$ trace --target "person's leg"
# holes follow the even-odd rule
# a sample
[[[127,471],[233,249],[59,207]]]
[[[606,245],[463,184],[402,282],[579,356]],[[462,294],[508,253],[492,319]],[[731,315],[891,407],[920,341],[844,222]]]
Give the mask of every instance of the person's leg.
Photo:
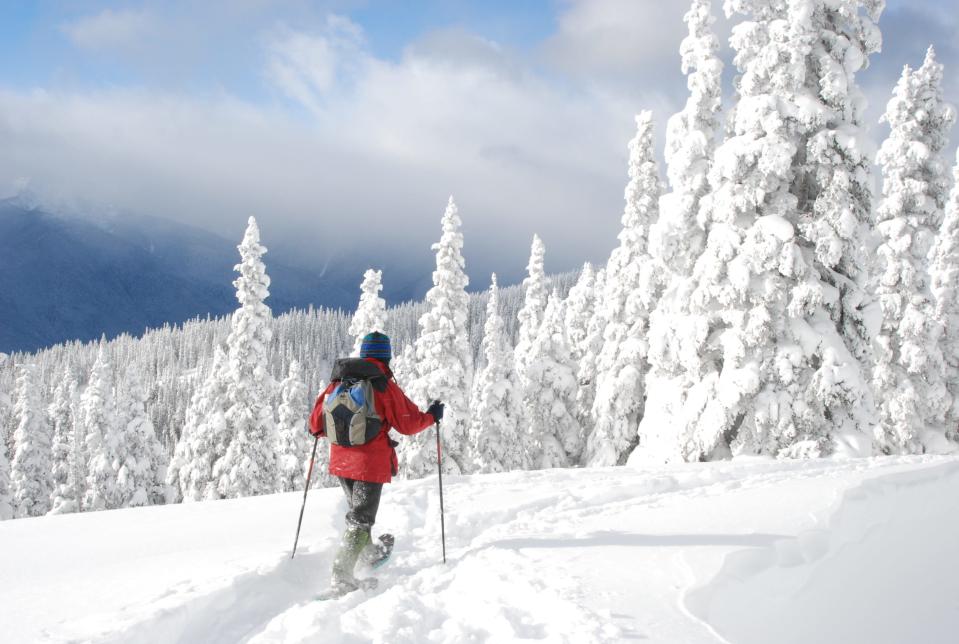
[[[334,586],[356,587],[353,572],[359,555],[371,542],[371,529],[376,517],[383,483],[371,483],[340,478],[341,486],[347,494],[350,509],[346,516],[346,529],[333,565],[332,582]]]
[[[375,522],[382,491],[383,484],[360,481],[352,481],[352,496],[350,505],[351,509],[347,516],[347,524],[364,528],[369,532]]]

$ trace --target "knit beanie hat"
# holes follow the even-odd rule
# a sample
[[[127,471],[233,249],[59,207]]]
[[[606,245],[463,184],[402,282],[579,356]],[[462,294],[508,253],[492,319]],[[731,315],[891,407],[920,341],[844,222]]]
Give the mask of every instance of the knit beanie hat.
[[[374,331],[366,335],[361,342],[360,356],[362,358],[370,357],[388,361],[391,357],[391,346],[389,337],[382,333]]]

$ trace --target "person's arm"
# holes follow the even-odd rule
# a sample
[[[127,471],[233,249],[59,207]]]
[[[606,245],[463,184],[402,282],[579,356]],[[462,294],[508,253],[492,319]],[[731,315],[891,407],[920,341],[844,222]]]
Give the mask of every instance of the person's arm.
[[[411,435],[421,432],[435,423],[434,417],[428,413],[421,412],[417,406],[410,400],[394,381],[389,380],[387,386],[387,395],[385,399],[386,419],[400,434]]]
[[[332,388],[333,382],[320,395],[317,399],[310,417],[309,424],[309,430],[312,436],[326,436],[323,418],[323,405],[325,398]]]

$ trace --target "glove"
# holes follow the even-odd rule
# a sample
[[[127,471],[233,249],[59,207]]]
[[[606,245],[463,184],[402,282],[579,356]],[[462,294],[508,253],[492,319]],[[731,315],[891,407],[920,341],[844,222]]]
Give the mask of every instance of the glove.
[[[437,422],[441,421],[443,417],[444,410],[444,406],[442,402],[435,400],[430,406],[427,411],[434,419]]]

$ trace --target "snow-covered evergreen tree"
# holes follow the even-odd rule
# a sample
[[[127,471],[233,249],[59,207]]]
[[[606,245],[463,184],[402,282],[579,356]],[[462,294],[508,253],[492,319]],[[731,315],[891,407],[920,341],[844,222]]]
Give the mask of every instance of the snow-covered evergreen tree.
[[[682,361],[683,344],[687,349],[692,345],[690,333],[696,325],[697,316],[690,311],[688,293],[682,292],[705,246],[707,222],[701,217],[700,202],[709,191],[708,173],[719,129],[718,114],[721,108],[721,78],[723,65],[718,56],[719,42],[713,30],[712,0],[694,0],[685,17],[689,32],[681,46],[682,67],[690,94],[683,110],[671,117],[667,125],[666,150],[667,175],[672,191],[662,197],[660,218],[651,231],[650,252],[666,268],[668,287],[650,316],[648,360],[649,370],[646,380],[646,403],[640,434],[646,434],[648,443],[655,443],[657,437],[675,446],[653,457],[666,458],[678,455],[683,433],[674,426],[681,413],[683,392],[698,383],[699,374],[693,365]],[[646,445],[642,451],[653,452],[654,445]]]
[[[578,419],[584,429],[584,433],[587,439],[592,432],[594,425],[592,411],[595,398],[597,374],[597,361],[603,345],[603,333],[605,325],[603,317],[604,308],[602,304],[601,297],[605,289],[606,275],[605,269],[601,269],[595,273],[594,286],[594,305],[593,312],[587,323],[586,334],[579,351],[577,378],[578,386],[577,390],[576,413]]]
[[[186,413],[184,425],[167,473],[166,480],[170,494],[169,501],[195,501],[219,498],[213,474],[214,463],[225,455],[229,441],[228,428],[225,416],[227,405],[228,364],[225,352],[218,345],[214,350],[213,364],[203,383],[194,393]]]
[[[0,441],[0,521],[12,519],[14,515],[12,488],[10,465],[7,455],[5,441]]]
[[[166,456],[157,438],[153,424],[146,412],[145,406],[147,394],[137,370],[131,368],[127,371],[122,388],[118,392],[118,431],[124,435],[125,450],[121,455],[117,476],[117,492],[119,507],[133,507],[163,503],[167,497],[165,480],[167,467]]]
[[[85,492],[82,503],[84,511],[95,511],[119,507],[119,499],[116,482],[119,463],[121,457],[113,395],[113,381],[111,367],[107,359],[105,342],[101,342],[100,348],[86,387],[81,396],[78,425],[85,438],[86,474]]]
[[[870,145],[862,126],[865,98],[856,81],[856,74],[868,66],[869,56],[879,51],[883,40],[877,24],[886,2],[880,0],[805,0],[790,15],[796,54],[804,55],[804,82],[794,102],[799,108],[795,113],[799,141],[794,166],[792,193],[797,197],[798,226],[802,244],[827,292],[824,303],[845,347],[853,358],[846,369],[855,377],[844,381],[845,394],[833,391],[830,413],[831,430],[865,432],[874,421],[867,383],[871,337],[865,318],[866,248],[872,226],[872,164],[868,152]],[[859,374],[861,361],[867,373]],[[853,411],[864,407],[864,414]]]
[[[595,313],[596,307],[596,277],[595,272],[591,264],[586,262],[576,283],[570,290],[565,305],[566,317],[565,321],[567,337],[572,358],[578,364],[587,350],[588,331],[589,323]]]
[[[52,453],[53,465],[53,489],[51,493],[51,514],[65,514],[79,511],[81,491],[79,487],[77,459],[81,457],[77,449],[77,439],[75,434],[74,399],[76,395],[77,383],[68,370],[63,375],[54,392],[54,399],[48,408],[48,415],[53,431]]]
[[[442,237],[433,247],[436,252],[436,269],[433,274],[433,286],[425,296],[429,309],[419,320],[420,333],[415,343],[415,379],[408,385],[407,394],[423,409],[431,400],[440,399],[445,405],[442,431],[445,469],[454,474],[469,471],[470,465],[467,437],[469,417],[468,401],[472,371],[472,357],[468,342],[468,297],[465,289],[468,283],[462,251],[461,219],[451,196],[442,221]],[[425,433],[403,439],[400,449],[401,465],[408,478],[419,478],[436,470],[435,443]]]
[[[691,271],[705,244],[705,230],[698,220],[700,199],[709,191],[708,172],[719,127],[719,113],[721,108],[723,64],[718,55],[719,41],[713,30],[712,0],[694,0],[684,19],[688,27],[688,34],[681,44],[682,71],[687,75],[687,86],[690,93],[684,109],[669,119],[666,132],[666,149],[667,175],[671,189],[661,200],[661,214],[650,235],[650,252],[661,260],[672,274],[686,275]]]
[[[383,287],[381,282],[382,271],[368,269],[364,275],[364,279],[361,285],[361,295],[358,306],[350,325],[349,332],[355,339],[353,350],[353,356],[359,356],[362,340],[368,333],[375,331],[383,332],[386,324],[386,302],[379,294]]]
[[[303,489],[306,472],[304,464],[309,462],[312,444],[306,425],[306,416],[310,411],[306,384],[303,381],[302,368],[295,359],[290,365],[288,374],[281,384],[281,402],[278,412],[278,444],[277,449],[278,491],[285,492]],[[373,272],[368,270],[367,275]]]
[[[213,475],[217,482],[217,491],[222,497],[231,498],[270,493],[276,489],[276,430],[270,401],[274,382],[269,372],[268,352],[272,336],[271,311],[264,301],[269,295],[270,280],[261,257],[268,251],[260,243],[259,229],[254,218],[250,217],[243,241],[238,247],[242,261],[234,269],[241,274],[234,282],[240,307],[233,315],[228,341],[228,383],[226,389],[228,404],[224,416],[229,443],[225,455],[214,464]]]
[[[943,360],[943,380],[952,399],[944,418],[947,435],[954,440],[959,440],[959,153],[957,153],[957,161],[953,171],[953,186],[945,210],[945,214],[930,257],[930,285],[934,298],[936,319],[941,329],[939,346]]]
[[[941,330],[936,320],[926,263],[942,219],[949,188],[948,166],[941,155],[956,115],[954,109],[944,102],[942,92],[943,67],[935,59],[934,50],[930,48],[919,70],[905,68],[882,119],[890,124],[890,134],[883,143],[877,158],[883,176],[882,199],[876,210],[877,228],[882,239],[877,255],[876,291],[882,312],[882,327],[875,339],[875,363],[873,382],[880,413],[879,441],[885,451],[916,453],[923,452],[927,434],[943,433],[946,411],[952,406],[942,378],[942,358],[938,341]]]
[[[638,428],[643,412],[648,347],[646,338],[649,317],[662,290],[665,276],[661,265],[650,256],[648,246],[650,227],[657,221],[662,187],[654,152],[652,114],[647,111],[636,116],[637,134],[629,143],[629,180],[625,193],[626,204],[619,236],[620,244],[612,253],[608,262],[602,300],[603,346],[597,361],[597,386],[593,410],[595,424],[587,444],[586,463],[595,466],[622,464],[638,442]]]
[[[525,295],[524,304],[518,314],[519,327],[517,341],[514,351],[515,368],[521,385],[526,386],[526,370],[529,352],[538,332],[546,307],[548,296],[544,266],[545,246],[538,236],[534,234],[527,270],[528,274],[523,283]]]
[[[513,364],[513,353],[506,338],[504,322],[499,310],[499,292],[495,273],[492,277],[482,346],[486,365],[477,375],[473,399],[470,406],[472,416],[469,433],[469,442],[474,452],[475,470],[481,472],[500,472],[528,468],[527,447],[524,441],[522,391],[517,380]]]
[[[542,468],[568,467],[579,463],[585,444],[583,429],[576,417],[576,372],[565,331],[565,311],[562,299],[554,292],[549,298],[542,322],[528,354],[527,372],[528,382],[525,392],[531,445],[530,453],[533,467]]]
[[[14,434],[16,449],[11,465],[11,480],[16,518],[41,516],[49,511],[52,486],[52,437],[41,404],[37,381],[36,366],[24,364],[19,367],[20,371],[17,381],[17,396],[14,412],[17,428]]]

